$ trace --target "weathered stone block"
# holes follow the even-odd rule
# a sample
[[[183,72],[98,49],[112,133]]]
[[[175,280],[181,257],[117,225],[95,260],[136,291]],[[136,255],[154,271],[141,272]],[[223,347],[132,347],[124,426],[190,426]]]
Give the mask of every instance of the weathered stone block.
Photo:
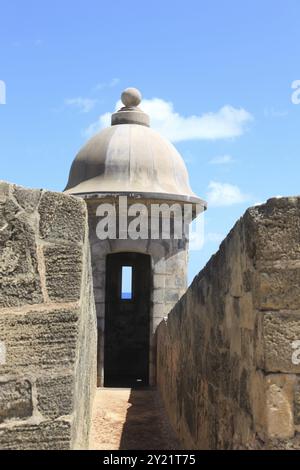
[[[79,300],[80,296],[81,282],[81,277],[83,257],[82,250],[74,245],[67,245],[63,246],[59,245],[52,245],[44,248],[46,285],[49,297],[51,300],[62,301],[74,301]]]
[[[20,207],[16,200],[12,196],[12,192],[10,187],[4,187],[0,199],[0,216],[1,228],[5,230],[7,224],[17,219],[18,214],[20,211]],[[1,239],[3,235],[1,232]]]
[[[174,305],[177,302],[180,296],[178,289],[166,289],[165,292],[165,301],[168,302],[174,302]]]
[[[265,376],[263,372],[259,370],[256,370],[251,372],[250,378],[250,382],[249,386],[250,390],[250,395],[251,403],[253,411],[253,424],[257,434],[263,438],[265,437],[266,421],[266,411],[265,380]]]
[[[300,424],[300,380],[298,380],[295,387],[294,406],[294,421],[295,425],[299,426]]]
[[[11,185],[7,182],[2,180],[0,180],[0,203],[4,202],[9,194],[10,188]]]
[[[293,364],[292,356],[294,351],[292,344],[295,340],[300,340],[300,315],[296,313],[265,313],[263,317],[264,351],[265,360],[264,369],[269,372],[275,372],[300,373],[300,364]]]
[[[31,213],[37,209],[42,194],[42,190],[37,189],[33,189],[29,190],[19,186],[14,185],[13,188],[13,194],[18,203],[26,212]]]
[[[256,305],[260,309],[265,310],[300,309],[300,297],[299,293],[300,283],[300,268],[290,269],[282,267],[282,269],[277,269],[265,270],[257,275]]]
[[[255,250],[249,254],[254,255],[256,259],[264,264],[269,261],[286,260],[300,260],[299,218],[300,208],[300,197],[290,197],[288,198],[273,198],[268,200],[266,204],[254,207],[249,209],[246,214],[246,218],[248,222],[247,231],[251,243]],[[250,220],[247,216],[250,215]]]
[[[161,274],[155,274],[153,277],[153,287],[158,289],[163,288],[161,289],[165,288],[166,278],[166,276]]]
[[[242,409],[248,414],[251,414],[250,393],[249,395],[250,376],[250,372],[246,369],[243,369],[240,378],[240,389],[239,404]]]
[[[82,242],[84,239],[86,228],[86,207],[84,201],[73,196],[68,196],[58,193],[45,191],[42,195],[39,206],[40,222],[40,237],[46,240],[61,240],[75,242]]]
[[[243,327],[252,330],[254,329],[256,316],[253,304],[253,297],[251,292],[246,292],[243,296],[239,298],[239,309],[241,313],[240,319],[241,323],[241,327]]]
[[[28,380],[18,380],[12,379],[5,381],[0,380],[0,423],[13,418],[18,419],[32,416],[32,406],[31,385]]]
[[[254,345],[253,330],[249,330],[244,328],[240,330],[241,352],[241,356],[245,361],[250,367],[253,363],[254,359]]]
[[[267,429],[268,437],[273,438],[290,438],[294,436],[295,431],[294,427],[293,412],[294,387],[295,383],[295,376],[292,376],[280,374],[273,374],[266,377],[267,388],[266,397],[267,408],[266,412],[267,420]]]
[[[40,413],[46,418],[50,418],[54,419],[64,415],[68,415],[72,413],[73,407],[74,377],[70,376],[58,376],[48,377],[39,377],[36,383],[37,391],[37,406]]]
[[[4,218],[2,221],[2,228],[0,232],[0,307],[6,307],[21,306],[27,304],[41,303],[43,300],[37,259],[35,234],[32,227],[26,221],[24,217],[15,215],[20,208],[8,209],[6,203],[6,210],[4,210]]]
[[[67,420],[59,420],[55,421],[50,421],[37,424],[24,424],[12,427],[0,427],[0,450],[7,450],[66,450],[71,448],[71,423]]]
[[[35,312],[22,315],[15,315],[12,313],[0,315],[0,331],[5,331],[6,357],[6,364],[0,367],[0,373],[32,371],[36,373],[40,370],[44,369],[61,368],[69,368],[75,362],[76,343],[78,328],[78,311],[63,309],[60,311],[54,311]]]
[[[169,313],[169,311],[166,312],[166,309],[165,304],[154,304],[153,307],[153,317],[163,317]],[[171,307],[170,308],[171,310]]]
[[[153,302],[156,303],[163,303],[165,299],[165,290],[161,288],[157,288],[153,290]]]

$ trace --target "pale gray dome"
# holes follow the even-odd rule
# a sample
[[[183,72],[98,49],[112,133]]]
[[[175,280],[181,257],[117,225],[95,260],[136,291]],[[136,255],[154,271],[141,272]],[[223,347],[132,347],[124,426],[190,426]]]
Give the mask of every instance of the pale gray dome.
[[[118,193],[133,193],[153,198],[171,199],[185,201],[202,202],[192,191],[189,184],[188,173],[182,158],[174,146],[153,129],[149,128],[149,117],[137,107],[127,105],[139,103],[141,96],[137,90],[131,88],[124,91],[122,97],[126,106],[112,115],[112,126],[103,130],[90,139],[79,152],[73,162],[70,172],[69,179],[65,192],[80,195]]]

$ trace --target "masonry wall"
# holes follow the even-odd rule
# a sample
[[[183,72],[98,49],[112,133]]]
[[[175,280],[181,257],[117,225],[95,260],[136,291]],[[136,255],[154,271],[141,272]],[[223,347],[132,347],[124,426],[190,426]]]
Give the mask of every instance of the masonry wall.
[[[270,199],[266,204],[250,208],[238,222],[221,245],[219,250],[194,280],[191,286],[169,314],[168,320],[161,323],[157,332],[157,383],[171,421],[185,447],[196,449],[266,448],[300,448],[300,212],[300,198]]]
[[[92,288],[86,207],[83,201],[63,194],[37,190],[29,190],[1,182],[0,187],[0,449],[62,449],[87,448],[91,409],[96,377],[96,319]]]

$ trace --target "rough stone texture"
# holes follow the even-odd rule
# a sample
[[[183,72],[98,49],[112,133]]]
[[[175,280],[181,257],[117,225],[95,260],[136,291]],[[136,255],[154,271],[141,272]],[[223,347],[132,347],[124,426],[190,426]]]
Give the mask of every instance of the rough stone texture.
[[[17,307],[28,304],[41,303],[43,300],[41,282],[38,270],[38,265],[36,243],[37,217],[32,216],[31,206],[28,213],[20,206],[9,186],[2,182],[0,184],[0,308],[9,307]],[[35,201],[39,196],[39,192],[33,191],[32,197]]]
[[[0,373],[13,373],[18,372],[31,373],[42,372],[48,370],[62,369],[74,365],[78,330],[78,319],[79,311],[77,307],[68,309],[62,306],[60,309],[52,309],[49,307],[45,310],[39,310],[36,305],[35,308],[21,314],[12,312],[0,313],[0,328],[1,340],[5,342],[6,348],[6,363],[1,366]]]
[[[59,193],[44,192],[42,195],[39,207],[40,221],[40,235],[42,239],[55,241],[58,240],[76,242],[83,242],[85,237],[86,232],[85,228],[86,212],[84,205],[79,203],[75,198],[69,200],[67,206]]]
[[[291,376],[282,374],[272,374],[267,377],[267,406],[266,410],[267,414],[267,427],[268,435],[272,438],[290,438],[294,437],[295,430],[294,427],[293,406],[294,400],[295,376]]]
[[[219,251],[214,255],[170,313],[167,320],[162,322],[157,329],[157,383],[170,418],[182,442],[187,448],[204,449],[259,448],[300,449],[299,402],[300,365],[292,362],[293,348],[292,343],[300,339],[300,198],[275,198],[263,205],[250,208],[238,222],[221,245]]]
[[[74,379],[72,375],[68,376],[63,376],[39,377],[36,382],[37,396],[37,406],[38,410],[44,417],[48,417],[52,419],[56,419],[60,416],[68,415],[72,413],[73,408],[74,384]],[[66,393],[66,389],[72,392],[70,393]]]
[[[87,448],[88,443],[91,408],[96,382],[96,318],[92,287],[86,204],[77,198],[46,191],[24,189],[1,181],[0,186],[0,340],[6,351],[5,361],[0,360],[0,449],[62,449]]]
[[[300,424],[300,380],[298,380],[296,384],[295,391],[294,411],[294,421],[296,426],[299,426]]]
[[[265,364],[266,370],[276,372],[296,373],[300,374],[300,364],[293,364],[291,358],[294,350],[293,350],[292,345],[293,341],[300,339],[300,316],[299,312],[291,312],[277,313],[266,313],[264,316],[263,323],[265,343]]]
[[[80,247],[74,247],[71,253],[68,245],[64,246],[54,244],[44,248],[45,269],[46,285],[49,297],[52,301],[68,301],[77,300],[80,295],[81,285],[81,265],[82,251]]]
[[[20,422],[13,426],[8,426],[5,428],[0,427],[0,449],[5,450],[64,450],[70,448],[71,434],[71,425],[70,421],[64,419],[62,420],[49,420],[36,424]]]
[[[4,421],[11,418],[21,418],[28,417],[32,415],[32,405],[31,386],[30,382],[25,380],[21,381],[15,380],[9,380],[6,382],[0,382],[0,422]]]

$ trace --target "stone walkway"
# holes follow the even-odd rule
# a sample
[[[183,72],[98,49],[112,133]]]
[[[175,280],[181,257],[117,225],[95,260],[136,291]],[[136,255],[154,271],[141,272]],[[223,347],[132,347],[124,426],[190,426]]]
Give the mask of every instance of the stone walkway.
[[[176,450],[180,449],[178,442],[170,426],[157,392],[151,389],[141,390],[137,390],[121,388],[101,388],[97,390],[93,408],[92,425],[90,441],[90,449],[95,450]]]

